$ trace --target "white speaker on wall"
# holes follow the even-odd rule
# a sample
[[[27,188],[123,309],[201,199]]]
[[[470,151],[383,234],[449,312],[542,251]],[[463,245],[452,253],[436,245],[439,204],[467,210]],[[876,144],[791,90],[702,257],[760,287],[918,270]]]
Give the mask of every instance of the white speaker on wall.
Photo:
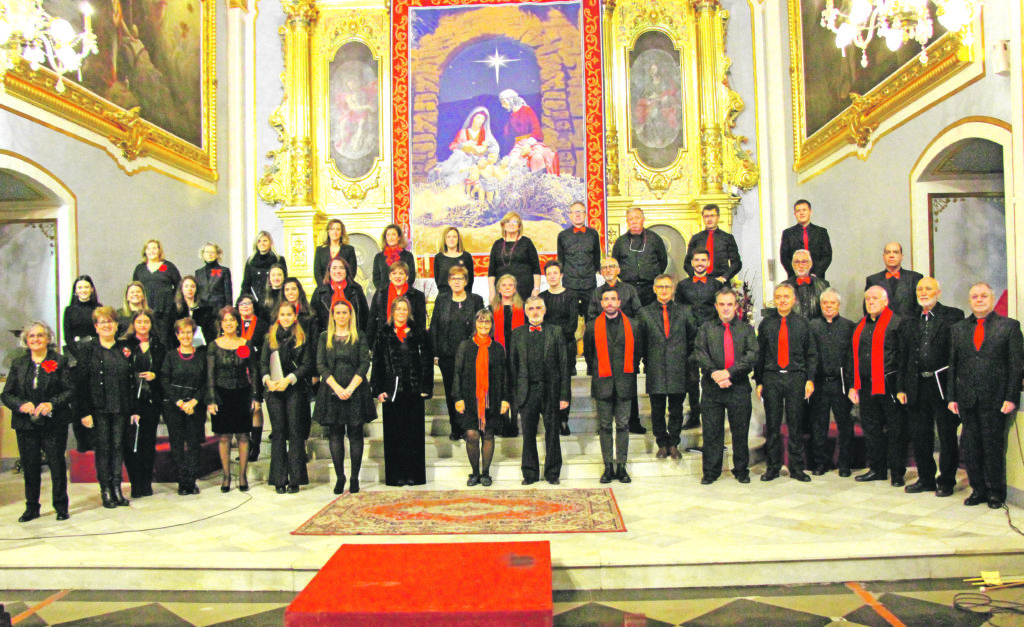
[[[992,70],[995,74],[1004,75],[1008,75],[1010,71],[1010,42],[1007,40],[1000,40],[991,44],[990,49],[990,57]]]

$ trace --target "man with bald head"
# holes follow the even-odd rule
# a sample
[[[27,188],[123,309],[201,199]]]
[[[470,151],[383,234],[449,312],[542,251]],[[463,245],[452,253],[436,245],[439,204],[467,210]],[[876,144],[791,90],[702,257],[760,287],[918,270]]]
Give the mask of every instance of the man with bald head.
[[[963,434],[967,473],[972,493],[963,503],[969,507],[986,501],[990,508],[1000,508],[1006,498],[1006,427],[1019,404],[1024,363],[1024,341],[1019,322],[994,312],[995,297],[991,286],[985,283],[977,283],[969,289],[970,316],[952,327],[951,336],[949,390],[947,395],[949,410],[959,415],[963,423]]]
[[[902,360],[900,326],[904,320],[890,309],[888,295],[882,286],[872,286],[864,294],[864,305],[867,313],[854,330],[852,341],[853,369],[853,384],[849,392],[850,401],[861,406],[860,417],[865,436],[869,471],[855,478],[857,482],[884,481],[890,472],[893,487],[903,487],[906,468],[905,415],[896,403],[895,395],[897,391],[900,365]]]
[[[792,255],[792,261],[791,266],[796,274],[782,283],[793,287],[795,293],[796,301],[793,308],[795,312],[804,316],[809,320],[821,317],[821,313],[819,301],[822,293],[829,288],[829,282],[812,274],[811,270],[814,265],[811,254],[807,249],[796,250]]]
[[[865,291],[875,285],[882,287],[888,295],[889,307],[893,312],[900,315],[919,314],[920,310],[916,300],[916,288],[919,281],[923,278],[921,274],[908,269],[902,268],[903,252],[902,245],[898,242],[893,241],[886,244],[883,253],[883,262],[886,270],[871,275],[866,278]]]
[[[919,316],[907,316],[902,327],[905,358],[901,374],[897,398],[908,410],[908,425],[918,472],[918,481],[904,488],[907,493],[934,492],[940,497],[952,496],[959,461],[958,417],[948,410],[945,395],[948,390],[948,370],[950,351],[950,330],[954,324],[964,319],[964,311],[940,303],[941,288],[938,281],[930,276],[919,280],[916,290],[917,301],[922,310]],[[937,479],[934,456],[935,434],[937,430],[940,447]]]

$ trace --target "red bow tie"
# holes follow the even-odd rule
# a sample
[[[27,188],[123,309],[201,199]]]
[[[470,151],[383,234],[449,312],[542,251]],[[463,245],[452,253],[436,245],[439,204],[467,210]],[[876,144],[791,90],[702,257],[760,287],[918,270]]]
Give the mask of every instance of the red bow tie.
[[[218,277],[222,275],[222,269],[212,269],[211,272],[211,277]]]
[[[705,283],[706,285],[707,279],[706,275],[702,277],[693,277],[693,282],[696,283],[700,282],[701,283]]]
[[[529,329],[530,332],[541,332],[543,327],[539,326],[535,326],[531,325]]]
[[[586,231],[586,227],[574,227],[573,230],[574,233],[585,233]]]
[[[811,280],[810,277],[797,277],[797,285],[811,284]]]
[[[900,279],[900,272],[898,269],[897,271],[892,273],[888,272],[885,273],[885,278],[888,279],[893,278]]]

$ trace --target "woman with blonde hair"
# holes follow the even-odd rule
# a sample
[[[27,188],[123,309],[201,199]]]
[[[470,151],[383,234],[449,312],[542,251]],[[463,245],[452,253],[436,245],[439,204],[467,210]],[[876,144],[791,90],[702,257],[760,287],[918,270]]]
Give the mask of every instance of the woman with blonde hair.
[[[223,254],[223,250],[219,245],[213,242],[206,242],[199,252],[200,259],[204,262],[203,266],[195,270],[194,274],[198,290],[198,297],[200,304],[207,306],[211,314],[233,303],[232,288],[232,278],[230,269],[220,264]],[[211,335],[206,338],[208,342],[213,339]]]
[[[153,495],[152,486],[157,435],[163,400],[163,385],[159,374],[166,356],[167,348],[155,334],[153,316],[148,310],[135,313],[128,332],[122,338],[130,352],[129,358],[134,379],[135,412],[140,416],[134,430],[130,429],[126,435],[130,444],[125,447],[124,461],[131,487],[131,498],[140,498]]]
[[[497,290],[490,302],[490,306],[494,314],[494,337],[503,348],[507,346],[512,330],[526,323],[524,308],[524,302],[517,290],[517,281],[514,276],[507,274],[500,277],[497,282]]]
[[[363,454],[363,425],[375,418],[375,411],[368,389],[367,375],[370,363],[368,343],[359,333],[353,307],[347,300],[339,299],[333,303],[327,329],[319,338],[316,357],[317,370],[323,382],[316,402],[315,415],[317,422],[328,428],[331,455],[337,478],[334,488],[334,494],[343,494],[346,480],[344,470],[345,448],[344,440],[347,432],[350,457],[349,492],[354,494],[360,491],[359,476]]]
[[[502,237],[495,241],[490,252],[490,261],[488,273],[489,281],[489,293],[492,301],[496,292],[496,279],[510,273],[516,279],[519,296],[524,301],[531,295],[539,295],[541,280],[541,270],[537,250],[531,239],[523,235],[523,220],[517,212],[509,212],[500,221]]]
[[[243,273],[243,277],[239,293],[254,295],[256,302],[262,302],[264,298],[264,292],[271,267],[277,264],[283,268],[285,276],[287,276],[287,264],[286,259],[275,251],[272,237],[268,231],[259,231],[254,242],[252,255],[247,259]]]
[[[324,234],[324,244],[317,247],[314,256],[314,277],[316,285],[321,285],[325,280],[330,262],[339,258],[347,263],[353,280],[357,269],[357,259],[354,247],[350,245],[346,227],[340,219],[334,218],[327,222]]]
[[[151,311],[147,298],[144,285],[139,281],[132,281],[126,287],[123,302],[121,308],[116,311],[117,329],[117,336],[121,336],[129,331],[132,320],[135,314],[141,311]]]
[[[142,250],[143,261],[136,266],[133,275],[133,281],[140,281],[144,287],[149,307],[154,313],[154,332],[165,346],[171,343],[171,329],[174,319],[174,293],[181,279],[180,272],[173,263],[166,259],[160,241],[155,239],[149,239]]]
[[[383,231],[381,239],[381,251],[374,258],[372,276],[372,282],[376,290],[386,289],[389,281],[390,268],[396,263],[405,263],[407,270],[407,281],[411,286],[416,278],[415,259],[412,253],[407,250],[408,242],[401,228],[396,224],[389,224]]]
[[[439,295],[450,290],[448,279],[450,270],[455,267],[461,267],[467,271],[467,278],[465,288],[466,292],[472,292],[474,277],[474,268],[472,255],[464,250],[461,235],[458,229],[453,226],[448,226],[442,232],[439,251],[434,257],[434,265],[433,269],[435,282]]]

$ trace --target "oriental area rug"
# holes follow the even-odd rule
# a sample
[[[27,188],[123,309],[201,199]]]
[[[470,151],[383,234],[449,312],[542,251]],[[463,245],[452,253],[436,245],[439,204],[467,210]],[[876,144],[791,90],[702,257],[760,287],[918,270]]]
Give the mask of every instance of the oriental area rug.
[[[559,489],[555,490],[422,491],[396,491],[363,492],[355,495],[345,494],[332,502],[291,534],[296,535],[424,535],[625,532],[625,525],[611,489]]]

